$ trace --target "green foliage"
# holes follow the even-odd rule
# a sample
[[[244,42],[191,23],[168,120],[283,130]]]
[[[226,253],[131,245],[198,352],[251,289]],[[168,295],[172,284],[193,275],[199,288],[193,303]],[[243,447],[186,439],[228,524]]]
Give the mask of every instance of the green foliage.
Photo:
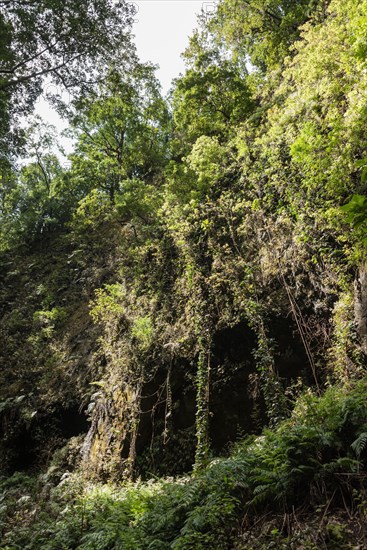
[[[365,462],[365,450],[367,418],[366,379],[348,388],[330,388],[321,399],[308,392],[298,401],[292,417],[280,424],[276,430],[265,430],[261,436],[250,438],[240,443],[229,458],[214,460],[204,469],[187,478],[112,486],[93,485],[71,474],[52,490],[49,515],[38,512],[32,525],[23,524],[23,529],[15,530],[5,521],[5,538],[2,546],[24,544],[23,548],[29,550],[41,547],[48,550],[72,547],[81,550],[107,550],[111,548],[170,548],[174,549],[230,548],[243,513],[251,516],[259,509],[287,510],[300,503],[312,502],[319,505],[327,502],[330,495],[339,488],[338,475],[348,473],[351,481]],[[21,499],[11,505],[19,510],[22,505]],[[6,480],[4,487],[12,486],[13,480]],[[33,505],[33,495],[27,503],[30,510]],[[358,453],[358,461],[353,457],[354,451]]]
[[[0,23],[1,31],[0,50],[1,60],[0,83],[0,114],[1,125],[0,142],[1,154],[13,157],[19,150],[21,132],[17,131],[17,125],[20,115],[28,115],[33,109],[35,101],[41,95],[44,79],[48,76],[58,86],[72,90],[82,90],[93,85],[95,81],[104,78],[106,67],[121,55],[121,44],[128,42],[127,30],[131,22],[132,9],[123,2],[112,2],[108,0],[88,2],[82,1],[76,5],[72,2],[55,2],[51,0],[43,0],[37,3],[29,2],[20,3],[16,0],[10,0],[0,3]],[[95,67],[99,67],[98,76]]]
[[[90,425],[84,440],[82,467],[89,478],[121,480],[139,472],[180,473],[193,458],[193,430],[197,439],[194,475],[183,479],[132,484],[99,486],[72,475],[52,490],[50,507],[33,495],[24,510],[16,500],[11,506],[23,529],[17,531],[5,512],[5,542],[9,547],[102,549],[119,548],[232,548],[240,520],[266,510],[283,514],[302,501],[307,506],[328,506],[335,494],[343,501],[366,468],[367,415],[365,381],[355,382],[362,374],[366,359],[360,344],[354,306],[359,297],[352,279],[366,245],[366,63],[367,1],[224,0],[193,37],[185,54],[188,70],[176,81],[171,98],[172,114],[162,97],[153,67],[122,55],[119,62],[106,64],[96,49],[91,58],[102,62],[95,86],[82,87],[62,114],[68,117],[77,143],[68,167],[63,169],[53,152],[54,134],[40,125],[34,137],[28,135],[30,162],[17,170],[7,159],[9,147],[2,153],[0,202],[1,296],[2,380],[0,411],[6,441],[11,441],[13,453],[20,434],[28,433],[29,412],[42,411],[46,418],[41,438],[47,439],[49,409],[66,411],[70,401],[88,409]],[[247,387],[256,380],[262,391],[251,397],[240,394],[238,403],[240,418],[254,416],[269,429],[238,444],[229,457],[210,461],[211,446],[218,434],[214,429],[231,408],[230,398],[236,394],[236,369]],[[16,39],[25,20],[44,21],[47,12],[51,20],[36,45],[54,31],[52,26],[58,2],[19,6],[19,27],[0,14],[0,52],[9,68],[20,59],[14,44],[26,44],[38,29]],[[66,1],[74,30],[81,15],[104,15],[110,23],[118,13],[110,3],[100,2],[72,9]],[[0,108],[5,113],[0,130],[10,125],[9,97],[26,94],[23,85],[5,93],[10,76],[0,77]],[[40,82],[26,78],[30,107],[40,91]],[[275,526],[267,540],[280,545],[284,534]],[[58,77],[79,88],[75,76],[65,69]],[[299,389],[316,384],[318,395],[307,389],[290,412]],[[18,397],[25,395],[31,402],[18,417]],[[97,29],[97,20],[80,53],[82,60]],[[47,72],[52,72],[52,51],[46,50]],[[228,337],[238,328],[241,332],[241,344]],[[341,540],[342,534],[330,527],[330,539]],[[14,2],[9,2],[11,16],[15,22]],[[121,37],[121,25],[110,39]],[[85,74],[78,61],[75,74]],[[89,32],[90,18],[81,31]],[[44,62],[35,56],[35,68]]]
[[[346,215],[347,220],[351,225],[354,230],[356,230],[360,240],[364,247],[367,245],[367,201],[367,197],[363,195],[355,194],[350,199],[346,204],[341,207],[342,210]]]
[[[209,352],[205,349],[202,341],[201,340],[197,368],[196,384],[197,386],[196,409],[196,434],[197,442],[195,460],[195,467],[200,468],[207,463],[209,455],[210,446],[209,433],[209,387],[210,365]]]
[[[72,219],[70,225],[73,230],[79,233],[86,233],[92,229],[97,228],[102,224],[111,218],[110,205],[108,195],[96,189],[93,190],[80,200]]]
[[[143,350],[148,348],[152,344],[152,340],[154,333],[154,327],[152,319],[148,316],[143,317],[139,317],[135,319],[131,329],[132,336],[138,340],[138,344]]]
[[[72,156],[72,170],[73,178],[84,182],[84,187],[87,192],[94,188],[103,190],[108,193],[111,203],[114,204],[116,194],[124,191],[124,182],[131,180],[151,180],[156,177],[165,158],[166,138],[167,127],[169,118],[166,105],[160,95],[160,86],[154,74],[155,67],[136,63],[127,71],[122,69],[112,71],[98,89],[74,102],[68,109],[68,116],[78,140],[76,151]]]
[[[226,153],[224,148],[219,143],[216,137],[201,136],[195,143],[190,154],[186,159],[189,166],[197,176],[197,188],[200,195],[204,195],[208,191],[210,187],[216,184],[222,172],[222,164]]]
[[[67,317],[67,314],[64,308],[60,307],[55,307],[50,310],[39,310],[34,313],[33,318],[39,328],[41,328],[42,334],[46,337],[50,337],[57,326],[58,327],[64,323]]]
[[[63,168],[60,161],[55,152],[57,148],[56,130],[53,126],[43,123],[36,117],[27,130],[27,161],[17,170],[4,167],[1,177],[1,191],[2,201],[0,209],[1,230],[0,239],[2,248],[7,249],[23,243],[31,244],[39,239],[60,230],[70,218],[70,213],[75,204],[72,191],[66,188],[65,183],[68,178],[68,170]]]
[[[247,81],[247,69],[242,61],[230,60],[226,52],[220,46],[215,44],[204,25],[201,32],[195,32],[190,40],[190,44],[184,55],[188,67],[185,74],[176,80],[172,96],[174,126],[174,130],[171,148],[174,155],[179,155],[190,150],[190,146],[201,136],[217,136],[221,139],[228,137],[232,132],[236,125],[242,122],[251,111],[253,106]]]
[[[228,47],[232,49],[236,55],[242,57],[249,56],[252,64],[265,71],[280,65],[289,51],[290,46],[297,40],[300,32],[299,28],[311,15],[321,15],[328,3],[323,0],[250,0],[246,2],[235,0],[226,0],[219,5],[218,10],[210,24],[215,33],[225,40]]]
[[[161,205],[163,198],[159,189],[154,183],[148,183],[150,181],[134,178],[122,181],[122,189],[115,197],[115,202],[117,218],[125,221],[130,220],[142,222],[149,224],[154,224],[156,213]]]
[[[112,316],[117,316],[123,312],[123,309],[120,303],[121,299],[125,296],[124,290],[121,285],[116,284],[112,285],[108,285],[103,289],[96,289],[96,297],[94,306],[91,310],[91,316],[96,321],[101,320],[106,322],[111,319]]]

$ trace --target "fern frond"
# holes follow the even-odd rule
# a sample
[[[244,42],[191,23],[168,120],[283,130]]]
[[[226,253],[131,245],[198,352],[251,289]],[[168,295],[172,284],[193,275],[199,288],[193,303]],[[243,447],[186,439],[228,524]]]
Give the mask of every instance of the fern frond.
[[[359,436],[351,445],[351,447],[355,453],[358,458],[360,458],[360,456],[367,444],[367,432],[362,432]]]

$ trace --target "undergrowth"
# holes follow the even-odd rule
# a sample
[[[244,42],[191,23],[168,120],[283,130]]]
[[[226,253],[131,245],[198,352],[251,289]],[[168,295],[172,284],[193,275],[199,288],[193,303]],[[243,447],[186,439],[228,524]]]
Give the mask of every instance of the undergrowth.
[[[35,479],[19,474],[1,481],[2,499],[0,510],[2,537],[0,548],[8,550],[105,550],[168,549],[283,548],[346,548],[357,532],[349,529],[338,520],[335,524],[324,521],[333,510],[343,510],[349,517],[366,519],[367,399],[367,378],[348,386],[330,387],[321,398],[307,391],[297,402],[291,417],[272,430],[266,429],[260,437],[250,437],[238,443],[229,457],[214,460],[206,467],[187,477],[123,483],[119,485],[89,483],[81,473],[60,473],[56,482],[51,483],[47,473]],[[296,516],[303,513],[320,513],[321,521],[318,529],[305,530],[302,541],[289,538],[289,527],[284,520],[281,527],[275,527],[268,518]],[[246,533],[255,519],[262,516],[272,528],[257,539],[247,542]],[[56,479],[54,469],[51,478]]]

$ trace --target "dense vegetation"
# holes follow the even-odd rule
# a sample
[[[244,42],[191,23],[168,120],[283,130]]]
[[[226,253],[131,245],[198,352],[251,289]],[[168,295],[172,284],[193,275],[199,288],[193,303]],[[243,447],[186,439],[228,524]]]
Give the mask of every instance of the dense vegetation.
[[[0,394],[1,458],[0,547],[9,549],[218,548],[346,548],[365,545],[367,410],[366,361],[367,349],[367,153],[365,136],[367,81],[367,0],[221,0],[215,13],[201,19],[185,53],[187,71],[175,81],[168,99],[162,97],[154,66],[139,62],[130,39],[131,5],[105,0],[78,2],[0,0],[0,316]],[[25,126],[44,85],[50,80],[68,92],[49,98],[68,123],[75,146],[65,163],[58,152],[56,130],[35,117]]]

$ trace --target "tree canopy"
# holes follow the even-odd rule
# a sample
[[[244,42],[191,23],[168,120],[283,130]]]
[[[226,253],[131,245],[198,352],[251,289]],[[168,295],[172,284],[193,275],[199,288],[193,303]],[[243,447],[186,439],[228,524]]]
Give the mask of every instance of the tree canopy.
[[[129,29],[133,13],[133,6],[123,1],[103,0],[83,0],[79,2],[47,0],[34,1],[30,0],[1,0],[0,5],[1,54],[0,77],[0,104],[2,125],[0,138],[2,156],[7,149],[10,154],[17,133],[16,122],[18,116],[28,114],[33,108],[35,101],[42,92],[42,88],[46,77],[50,78],[61,89],[81,90],[103,79],[108,66],[129,56]]]

